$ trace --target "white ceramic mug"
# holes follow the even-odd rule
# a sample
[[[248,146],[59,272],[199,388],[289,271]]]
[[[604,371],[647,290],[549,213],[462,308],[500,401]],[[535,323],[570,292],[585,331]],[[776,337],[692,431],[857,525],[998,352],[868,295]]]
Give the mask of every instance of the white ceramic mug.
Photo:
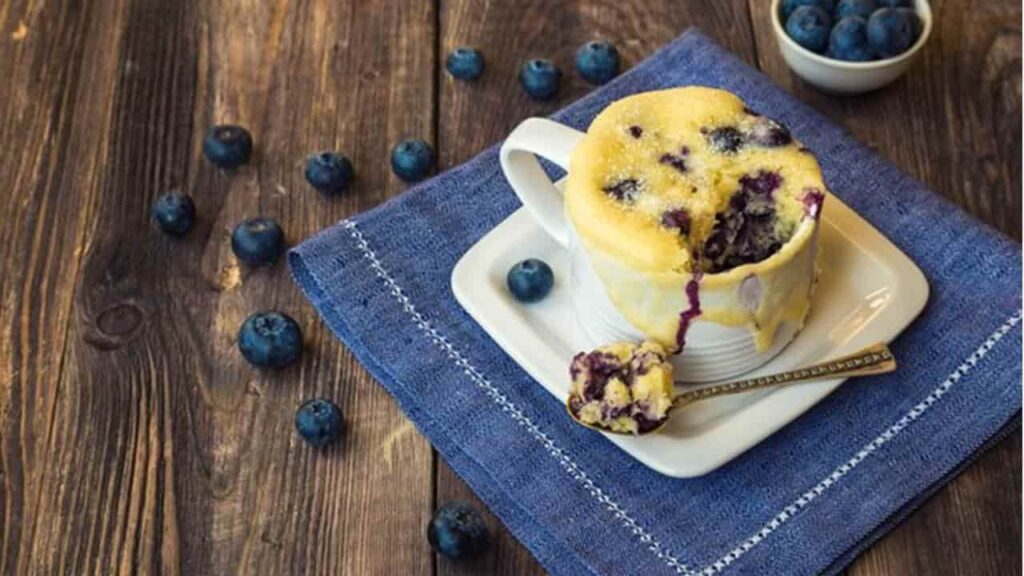
[[[576,130],[546,119],[532,118],[524,121],[511,133],[502,146],[499,159],[506,178],[530,214],[555,241],[569,252],[571,263],[570,287],[579,325],[595,346],[617,341],[646,339],[645,335],[628,321],[612,302],[594,269],[593,257],[582,244],[566,214],[560,186],[551,181],[539,164],[538,155],[568,171],[571,153],[585,135]],[[780,322],[769,345],[759,352],[751,332],[746,326],[729,326],[705,320],[698,315],[686,334],[686,345],[682,353],[672,357],[678,382],[708,382],[730,378],[761,366],[776,355],[793,339],[803,322]],[[816,225],[811,241],[781,264],[811,278],[814,274],[814,260],[817,247]],[[641,283],[643,276],[635,273]],[[738,286],[731,287],[734,294]]]

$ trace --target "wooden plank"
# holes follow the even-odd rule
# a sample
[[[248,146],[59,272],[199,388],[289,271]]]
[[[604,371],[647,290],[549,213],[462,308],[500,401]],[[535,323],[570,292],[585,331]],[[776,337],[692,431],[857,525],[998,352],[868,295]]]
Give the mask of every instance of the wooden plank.
[[[751,18],[756,39],[759,66],[776,81],[849,130],[888,159],[984,221],[1019,241],[1021,235],[1021,88],[1020,65],[1021,39],[1021,5],[1011,2],[932,1],[936,26],[919,60],[905,78],[874,93],[855,97],[837,97],[821,93],[791,73],[780,56],[769,25],[769,2],[750,0]],[[1009,439],[970,468],[851,566],[848,574],[1019,574],[1021,565],[1020,494],[1021,447],[1019,438]]]
[[[124,15],[122,1],[46,3],[14,0],[0,4],[0,109],[0,211],[4,222],[0,229],[0,519],[0,574],[26,573],[32,563],[28,551],[36,531],[35,518],[47,461],[54,449],[47,443],[57,396],[83,237],[90,228],[110,136],[104,129],[112,115],[111,95],[117,74],[117,32]]]
[[[612,41],[619,49],[626,67],[631,66],[680,34],[687,26],[696,25],[729,48],[753,61],[754,51],[745,1],[710,2],[666,0],[635,2],[617,0],[550,2],[535,0],[512,3],[482,3],[469,0],[443,0],[440,8],[441,58],[457,45],[476,45],[484,54],[487,65],[483,76],[474,83],[458,82],[442,72],[440,87],[438,126],[439,157],[443,168],[457,164],[503,138],[520,121],[530,116],[548,115],[592,89],[576,74],[572,58],[577,47],[584,42],[599,37]],[[457,563],[438,558],[437,574],[499,574],[520,575],[544,573],[539,565],[493,516],[487,516],[495,544],[485,556],[468,563]],[[555,101],[535,102],[523,95],[517,81],[518,66],[526,59],[539,56],[553,59],[563,72],[563,86]],[[437,495],[438,502],[459,499],[481,505],[472,493],[442,460],[438,462]]]
[[[239,269],[228,248],[228,229],[244,217],[260,214],[278,218],[292,242],[403,189],[389,174],[386,155],[392,141],[412,133],[432,139],[434,36],[433,2],[397,0],[364,4],[331,2],[173,2],[134,0],[129,3],[124,21],[92,19],[90,37],[106,50],[104,64],[117,74],[100,86],[85,82],[80,97],[95,98],[108,85],[115,116],[93,128],[108,138],[104,163],[70,155],[52,160],[67,170],[95,170],[102,174],[89,217],[96,224],[80,247],[84,254],[53,419],[34,537],[18,555],[36,573],[181,572],[193,574],[322,572],[361,574],[430,572],[431,558],[423,533],[432,495],[430,446],[409,430],[394,404],[331,336],[293,286],[283,262],[268,270]],[[301,364],[282,371],[261,373],[244,364],[234,347],[236,329],[248,313],[265,308],[283,309],[300,320],[308,343]],[[347,411],[350,434],[343,445],[319,454],[299,441],[291,424],[296,405],[315,394],[334,398]],[[304,184],[300,167],[307,152],[335,146],[351,154],[359,174],[356,192],[338,200],[323,199]],[[251,128],[258,148],[252,164],[231,175],[215,170],[199,157],[204,129],[213,122],[238,122]],[[173,187],[193,194],[201,216],[197,228],[179,242],[163,236],[148,222],[151,200]]]

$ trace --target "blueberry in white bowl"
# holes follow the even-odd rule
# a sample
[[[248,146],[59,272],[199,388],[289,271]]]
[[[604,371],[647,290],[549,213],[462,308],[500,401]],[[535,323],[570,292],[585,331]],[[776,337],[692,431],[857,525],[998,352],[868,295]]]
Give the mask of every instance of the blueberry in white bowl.
[[[903,53],[912,46],[916,38],[914,21],[904,11],[893,8],[883,8],[874,12],[867,22],[867,37],[871,50],[881,58],[889,58]]]
[[[789,16],[797,9],[803,6],[809,6],[818,8],[830,14],[833,12],[835,5],[835,0],[782,0],[780,10],[784,21],[788,20]]]
[[[863,18],[856,16],[848,16],[839,21],[830,33],[828,55],[839,60],[861,62],[873,60],[873,53],[868,43],[867,30],[867,23]]]
[[[839,0],[834,12],[834,16],[837,21],[847,17],[854,16],[860,17],[866,20],[878,7],[876,0]]]
[[[815,6],[800,6],[786,19],[786,31],[793,40],[801,46],[815,53],[822,53],[827,46],[832,24],[832,19],[829,13]]]

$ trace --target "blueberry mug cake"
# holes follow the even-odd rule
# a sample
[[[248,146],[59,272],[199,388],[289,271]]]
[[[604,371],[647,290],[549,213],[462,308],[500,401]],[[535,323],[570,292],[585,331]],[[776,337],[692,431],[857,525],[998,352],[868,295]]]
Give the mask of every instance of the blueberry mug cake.
[[[785,126],[747,107],[742,100],[727,91],[695,86],[638,94],[612,103],[594,121],[572,153],[564,200],[567,216],[611,302],[644,337],[671,354],[682,351],[691,324],[705,322],[749,329],[759,353],[769,348],[783,322],[799,330],[807,314],[815,278],[818,221],[826,191],[818,163]],[[574,361],[575,373],[585,370]]]

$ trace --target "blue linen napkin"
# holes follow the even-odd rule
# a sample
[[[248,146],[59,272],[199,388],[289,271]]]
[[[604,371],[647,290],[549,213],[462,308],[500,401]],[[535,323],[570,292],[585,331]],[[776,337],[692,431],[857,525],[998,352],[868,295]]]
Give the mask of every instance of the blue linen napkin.
[[[990,445],[1017,427],[1021,405],[1020,290],[1020,246],[985,227],[898,170],[699,32],[689,31],[650,58],[553,117],[582,130],[609,102],[635,92],[692,84],[723,87],[785,123],[819,157],[830,189],[892,240],[924,270],[932,290],[925,313],[892,344],[901,370],[873,381],[850,381],[786,428],[718,470],[697,479],[671,479],[651,471],[595,433],[571,424],[560,403],[529,377],[464,313],[452,295],[449,282],[454,263],[483,235],[521,205],[501,174],[495,147],[375,209],[322,231],[289,253],[294,278],[333,331],[383,385],[451,466],[552,574],[676,574],[683,575],[836,573]]]

